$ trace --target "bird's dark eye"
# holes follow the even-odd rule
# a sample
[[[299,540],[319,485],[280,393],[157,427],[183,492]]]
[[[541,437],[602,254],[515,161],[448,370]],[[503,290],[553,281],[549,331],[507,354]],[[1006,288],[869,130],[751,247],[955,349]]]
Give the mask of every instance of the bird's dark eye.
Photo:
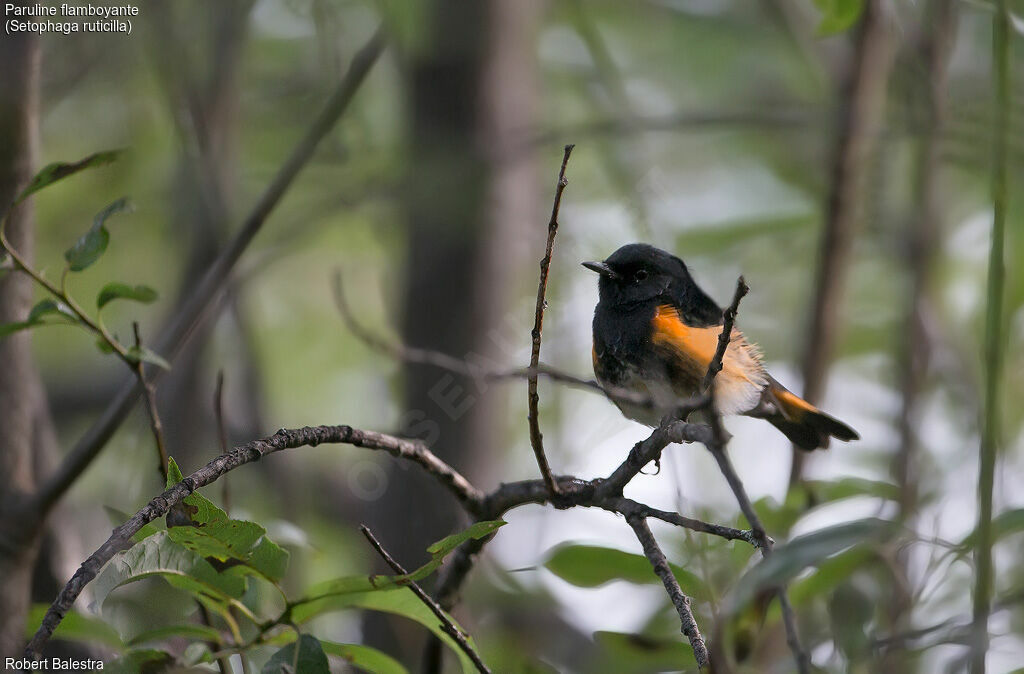
[[[648,272],[642,269],[635,272],[634,276],[635,282],[642,282],[648,278]]]

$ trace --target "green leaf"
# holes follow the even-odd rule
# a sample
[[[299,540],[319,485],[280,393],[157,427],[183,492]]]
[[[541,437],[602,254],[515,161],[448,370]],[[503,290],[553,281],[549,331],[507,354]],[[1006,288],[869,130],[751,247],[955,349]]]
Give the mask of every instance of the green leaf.
[[[327,655],[341,658],[362,670],[376,674],[408,674],[408,670],[399,662],[390,656],[374,648],[365,645],[330,642],[321,640],[321,644]]]
[[[855,497],[864,496],[896,501],[899,497],[899,487],[892,483],[852,477],[831,481],[818,480],[801,483],[800,487],[809,495],[812,503],[818,505]]]
[[[992,538],[993,542],[1005,537],[1019,532],[1024,531],[1024,508],[1007,510],[996,516],[992,521]],[[970,550],[975,546],[977,538],[977,531],[975,529],[965,537],[959,546],[964,551]]]
[[[235,575],[247,575],[254,572],[274,582],[281,581],[287,568],[289,553],[267,538],[265,528],[258,524],[243,520],[229,519],[225,512],[199,493],[194,492],[183,499],[184,508],[188,513],[188,518],[195,526],[173,526],[168,529],[170,539],[205,558],[213,558],[221,562],[236,560],[243,566],[233,566],[228,571]],[[168,461],[167,489],[181,481],[184,476],[171,456]]]
[[[864,6],[864,0],[812,0],[823,16],[817,28],[817,34],[824,37],[844,32],[853,26],[863,12]]]
[[[133,363],[141,361],[151,363],[165,370],[171,370],[171,364],[161,356],[146,347],[139,347],[134,345],[127,350],[126,358]]]
[[[84,615],[76,611],[72,610],[66,614],[54,633],[53,638],[93,644],[102,644],[118,652],[123,651],[125,646],[116,630],[100,619]],[[26,639],[30,639],[34,634],[37,626],[42,622],[49,607],[49,604],[35,604],[31,607],[26,623]]]
[[[66,306],[52,299],[44,299],[36,304],[30,311],[26,322],[37,324],[42,322],[42,318],[50,315],[54,315],[72,323],[77,323],[79,318]]]
[[[109,231],[103,226],[91,228],[70,248],[66,251],[64,256],[69,266],[70,270],[75,272],[84,270],[93,264],[105,251],[109,243]]]
[[[201,556],[179,545],[168,537],[168,531],[160,531],[125,551],[118,553],[106,566],[94,583],[94,592],[97,605],[101,607],[111,591],[123,585],[153,576],[160,576],[176,587],[197,595],[209,596],[221,600],[237,599],[244,593],[244,579],[219,573]]]
[[[178,526],[168,529],[169,535],[172,540],[206,558],[214,558],[221,562],[236,560],[246,568],[231,567],[231,572],[245,574],[250,569],[276,583],[282,579],[287,567],[289,553],[264,537],[266,533],[264,527],[252,522],[232,519],[215,521],[199,527]]]
[[[431,570],[439,565],[447,555],[463,543],[471,539],[481,539],[493,533],[507,522],[501,520],[477,522],[461,532],[448,536],[434,543],[427,548],[427,552],[432,555],[432,563],[437,563]]]
[[[175,637],[183,637],[187,639],[213,642],[218,644],[222,642],[222,638],[220,632],[214,628],[206,625],[191,623],[186,624],[170,625],[147,630],[134,636],[126,644],[130,646],[137,646],[142,644],[161,641]]]
[[[828,599],[828,613],[831,624],[830,630],[836,645],[848,661],[856,663],[865,661],[871,653],[871,639],[868,635],[868,625],[875,613],[875,603],[870,596],[855,583],[847,581],[839,585]]]
[[[157,299],[158,293],[150,287],[145,285],[140,285],[130,286],[126,284],[118,282],[110,282],[103,287],[97,297],[97,307],[102,308],[110,302],[116,299],[128,299],[144,303],[151,303]]]
[[[450,648],[458,656],[463,672],[469,674],[476,671],[475,667],[458,645],[440,626],[438,619],[409,588],[394,587],[383,591],[370,591],[324,597],[294,608],[291,616],[293,621],[300,624],[320,615],[333,611],[358,608],[390,613],[411,619],[426,627]],[[449,615],[448,617],[457,627],[457,622]],[[468,640],[473,643],[472,637]]]
[[[795,538],[787,544],[776,547],[770,557],[764,559],[742,577],[735,587],[727,604],[727,610],[733,614],[737,612],[763,590],[780,586],[785,584],[809,566],[816,565],[844,550],[860,543],[882,540],[893,530],[893,523],[875,518],[867,518],[826,528]]]
[[[0,339],[25,329],[36,327],[38,323],[27,321],[23,321],[21,322],[16,322],[0,324]]]
[[[198,664],[203,663],[208,663],[213,661],[210,649],[206,642],[194,641],[187,645],[184,651],[179,658],[179,663],[187,667],[193,667]],[[201,672],[207,670],[197,670]]]
[[[183,503],[194,508],[190,516],[193,523],[200,525],[205,525],[217,521],[227,521],[228,517],[225,511],[221,509],[199,492],[194,492],[183,499]],[[168,458],[168,474],[165,488],[170,488],[183,480],[183,476],[173,457]]]
[[[65,253],[65,258],[71,271],[77,272],[86,269],[102,256],[109,244],[110,235],[105,225],[108,218],[115,213],[122,212],[130,209],[130,205],[126,198],[122,198],[109,205],[94,217],[93,223],[89,230],[69,249]]]
[[[275,653],[267,662],[261,670],[261,674],[330,674],[328,660],[319,640],[308,634],[303,634],[297,643],[289,644]]]
[[[789,596],[794,605],[799,606],[817,597],[826,596],[851,576],[859,569],[879,559],[878,553],[866,546],[856,546],[827,559],[818,564],[816,570],[811,575],[792,584],[789,589]]]
[[[71,163],[52,163],[46,166],[35,175],[30,183],[15,200],[15,204],[19,203],[32,194],[62,179],[86,169],[111,163],[119,157],[122,151],[118,150],[93,154],[77,162]]]
[[[47,316],[54,315],[62,319],[61,323],[73,324],[78,323],[78,319],[68,307],[52,299],[44,299],[32,307],[25,321],[0,324],[0,339],[19,331],[47,324],[43,319]]]
[[[296,605],[330,596],[369,591],[392,589],[410,580],[415,581],[422,580],[439,568],[446,556],[461,544],[471,539],[479,539],[490,535],[506,523],[501,520],[478,522],[463,531],[445,538],[427,547],[432,557],[430,561],[409,574],[392,576],[382,575],[366,575],[346,576],[317,584],[308,591],[306,597],[295,602]]]
[[[290,553],[268,538],[265,535],[256,547],[245,561],[245,567],[253,569],[263,576],[274,581],[280,581],[285,575],[290,557]]]
[[[623,580],[638,584],[661,583],[646,556],[606,547],[586,545],[566,544],[556,547],[543,566],[559,577],[574,586],[592,588],[617,580]],[[704,584],[697,576],[682,568],[670,563],[671,568],[684,593],[693,598],[707,599],[709,594]]]
[[[408,674],[408,670],[399,662],[390,656],[369,646],[334,642],[320,639],[320,644],[323,650],[328,656],[339,657],[362,670],[376,674]],[[274,643],[288,644],[294,642],[295,634],[292,630],[283,633],[273,640]]]
[[[122,674],[138,674],[164,671],[173,664],[174,660],[170,654],[162,650],[156,649],[134,649],[111,663],[106,663],[103,671],[107,673]]]
[[[696,671],[696,662],[689,644],[678,638],[669,639],[653,637],[641,634],[599,631],[594,633],[594,640],[600,648],[602,658],[607,666],[603,671],[628,672],[678,671]]]

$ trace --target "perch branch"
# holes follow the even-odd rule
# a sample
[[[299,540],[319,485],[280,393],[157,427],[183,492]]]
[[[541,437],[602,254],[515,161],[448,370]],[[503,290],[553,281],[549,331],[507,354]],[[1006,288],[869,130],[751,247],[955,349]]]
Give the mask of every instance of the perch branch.
[[[644,518],[634,515],[627,518],[656,574],[661,580],[680,618],[681,632],[688,638],[699,669],[702,669],[709,664],[708,651],[695,620],[690,605],[690,599],[684,594],[675,577],[664,554],[658,545]]]
[[[539,425],[538,402],[539,404],[537,368],[540,353],[544,312],[546,305],[546,292],[554,241],[558,227],[558,219],[562,195],[567,184],[565,172],[574,146],[570,144],[565,146],[563,158],[559,172],[548,230],[544,255],[540,263],[540,276],[537,294],[534,325],[531,332],[532,344],[530,364],[531,372],[528,376],[528,416],[530,441],[542,476],[553,496],[558,495],[558,487],[552,476],[544,450],[542,434]]]
[[[233,239],[213,262],[191,295],[161,334],[156,350],[170,361],[186,342],[193,331],[209,312],[236,263],[299,174],[312,157],[316,148],[343,114],[385,46],[384,34],[379,30],[354,57],[347,72],[320,114],[267,187]],[[140,384],[134,379],[122,386],[99,418],[78,441],[58,468],[41,486],[31,504],[31,512],[37,516],[47,513],[92,462],[129,413],[141,390]]]
[[[466,635],[457,627],[438,604],[414,581],[410,579],[401,582],[401,584],[407,585],[413,592],[431,611],[440,621],[442,629],[453,638],[460,648],[470,659],[481,674],[490,674],[490,670],[468,640]],[[396,573],[405,576],[407,572],[383,547],[367,526],[361,525],[360,530],[377,552]]]

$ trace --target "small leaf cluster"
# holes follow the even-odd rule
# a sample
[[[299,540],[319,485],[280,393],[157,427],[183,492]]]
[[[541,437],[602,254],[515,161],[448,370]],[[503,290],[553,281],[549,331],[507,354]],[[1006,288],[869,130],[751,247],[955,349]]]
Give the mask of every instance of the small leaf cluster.
[[[346,575],[308,587],[299,598],[289,598],[282,585],[288,568],[289,552],[270,539],[264,527],[255,522],[230,518],[225,511],[196,491],[168,513],[166,528],[149,523],[136,534],[132,547],[115,555],[99,574],[94,584],[95,609],[101,612],[108,597],[119,588],[147,578],[160,578],[202,605],[211,619],[208,624],[189,622],[162,625],[127,638],[101,619],[72,613],[60,624],[55,637],[103,643],[121,655],[106,668],[118,672],[136,672],[165,667],[192,667],[233,655],[251,659],[257,649],[276,648],[261,670],[266,674],[296,672],[329,673],[329,657],[337,657],[363,670],[391,674],[407,672],[394,658],[368,646],[325,640],[312,634],[306,624],[315,618],[338,611],[363,609],[391,613],[414,620],[433,632],[456,654],[465,673],[476,671],[472,663],[439,624],[437,619],[407,586],[434,573],[450,553],[467,540],[490,536],[504,521],[480,522],[429,547],[430,561],[406,575]],[[281,596],[273,615],[267,616],[259,598],[261,589]],[[173,458],[168,462],[168,489],[183,477]],[[189,646],[172,652],[167,641],[185,639]],[[128,519],[122,513],[113,513],[114,520]]]
[[[98,261],[108,248],[111,236],[107,224],[112,216],[130,211],[132,207],[127,198],[120,198],[97,213],[90,227],[64,254],[65,264],[59,284],[54,283],[32,268],[10,245],[5,236],[6,226],[13,208],[30,196],[61,180],[84,170],[108,164],[116,160],[121,152],[111,151],[94,154],[74,163],[54,163],[43,168],[20,194],[8,210],[0,226],[0,254],[10,255],[14,262],[14,268],[26,273],[51,296],[35,304],[24,321],[0,324],[0,339],[19,331],[47,325],[71,325],[80,327],[96,337],[97,348],[104,353],[115,353],[128,364],[135,367],[142,362],[149,362],[168,369],[170,364],[157,354],[141,345],[124,345],[106,329],[102,319],[102,310],[114,300],[129,300],[147,304],[155,301],[159,294],[150,286],[113,281],[106,283],[96,297],[96,316],[90,316],[68,292],[68,278],[70,274],[82,272]]]

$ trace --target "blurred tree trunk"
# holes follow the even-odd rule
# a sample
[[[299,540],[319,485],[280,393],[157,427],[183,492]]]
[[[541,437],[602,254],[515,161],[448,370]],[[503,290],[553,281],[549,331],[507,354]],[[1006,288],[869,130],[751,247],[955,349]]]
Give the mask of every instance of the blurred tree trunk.
[[[933,275],[933,264],[941,227],[941,210],[938,182],[947,85],[947,68],[955,24],[955,11],[951,0],[933,0],[927,5],[914,52],[910,58],[924,66],[926,77],[921,78],[913,110],[922,112],[912,116],[913,131],[919,132],[916,148],[914,186],[912,197],[916,210],[911,217],[906,237],[906,258],[910,275],[905,324],[897,358],[902,404],[898,420],[899,444],[893,463],[893,477],[899,488],[899,520],[910,527],[918,509],[920,450],[918,433],[921,423],[921,392],[928,372],[932,348],[927,324]],[[890,599],[888,620],[890,633],[899,633],[910,628],[912,606],[911,565],[908,547],[901,546],[896,552],[893,567],[896,578]],[[897,651],[887,654],[880,664],[880,671],[894,674],[915,671],[914,661],[905,652]]]
[[[155,3],[154,57],[163,81],[183,149],[175,187],[180,196],[174,200],[176,211],[170,220],[186,233],[187,249],[178,295],[179,303],[185,301],[219,251],[232,222],[235,188],[237,181],[238,73],[248,34],[248,22],[253,0],[223,0],[213,3]],[[189,466],[218,451],[212,401],[215,380],[206,358],[217,321],[208,321],[199,327],[177,359],[174,368],[163,381],[158,392],[169,452]],[[236,428],[247,438],[260,435],[262,423],[262,385],[256,373],[247,322],[233,282],[226,287],[227,318],[234,331],[237,358],[227,375],[225,391],[239,397],[224,401]],[[173,28],[193,25],[179,16],[206,15],[200,34],[185,38]],[[198,41],[198,48],[182,55],[181,44]],[[242,440],[233,432],[230,440]]]
[[[19,502],[34,490],[38,474],[37,459],[55,447],[55,437],[43,386],[31,352],[31,331],[23,331],[0,340],[0,504],[0,657],[19,656],[24,644],[25,619],[29,604],[33,568],[39,548],[39,528],[15,512]],[[0,147],[0,202],[5,209],[32,177],[38,151],[38,94],[40,47],[36,35],[17,34],[0,37]],[[24,320],[31,306],[33,295],[32,281],[27,275],[3,271],[0,275],[0,323]],[[6,235],[13,247],[32,261],[34,248],[32,201],[19,205],[10,217]]]
[[[533,40],[539,9],[537,2],[437,0],[430,5],[423,43],[408,63],[410,158],[405,193],[407,241],[401,332],[405,344],[508,362],[513,344],[525,344],[529,334],[525,322],[522,335],[508,334],[507,310],[513,273],[533,254],[539,259],[543,222],[539,218],[537,183],[530,155],[522,152],[522,141],[535,119],[537,92]],[[402,433],[426,440],[434,452],[474,478],[493,471],[502,432],[500,393],[432,368],[409,365],[405,372]],[[402,563],[414,567],[424,560],[426,546],[460,526],[461,514],[450,496],[424,475],[392,464],[388,490],[368,514],[382,540]],[[367,640],[393,653],[403,653],[410,664],[419,652],[424,634],[383,618],[367,616]]]
[[[827,372],[837,342],[845,281],[852,256],[852,250],[864,211],[872,157],[884,125],[888,82],[892,59],[893,41],[884,3],[880,0],[867,0],[857,31],[854,53],[839,96],[831,178],[826,206],[825,223],[818,256],[813,298],[804,345],[803,368],[803,398],[815,405],[824,396]],[[790,486],[801,481],[806,453],[793,447]]]

